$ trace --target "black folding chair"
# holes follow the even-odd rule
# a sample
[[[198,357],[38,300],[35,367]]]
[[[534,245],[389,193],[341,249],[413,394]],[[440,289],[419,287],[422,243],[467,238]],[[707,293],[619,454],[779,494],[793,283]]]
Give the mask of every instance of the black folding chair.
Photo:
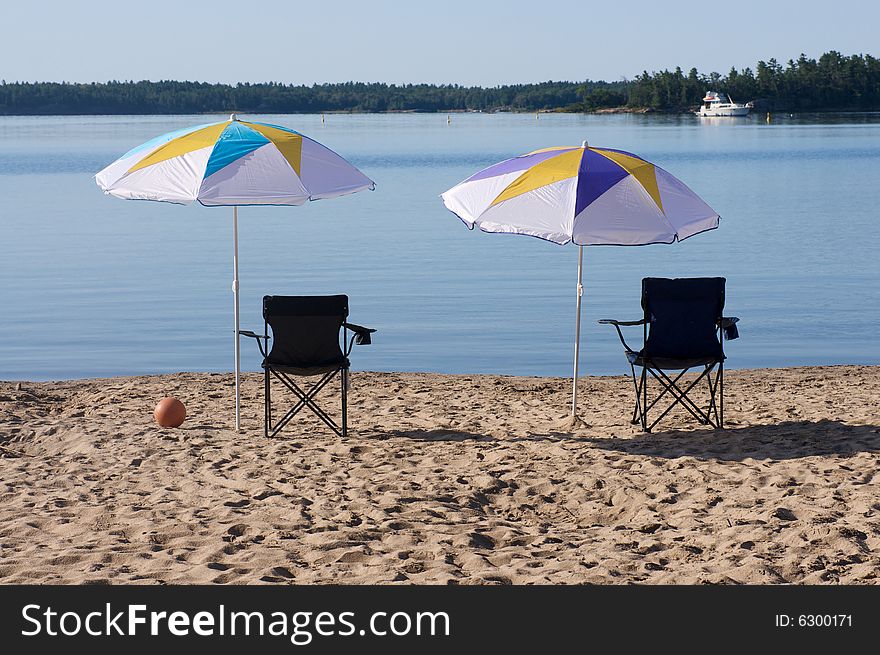
[[[265,437],[276,436],[302,408],[308,408],[339,436],[347,436],[347,394],[349,383],[349,355],[355,343],[366,345],[371,343],[371,335],[375,330],[348,323],[348,297],[344,295],[328,296],[263,296],[264,335],[258,335],[251,331],[240,331],[241,335],[254,338],[263,357],[265,405]],[[341,378],[341,428],[315,401],[315,397],[339,373]],[[276,424],[272,425],[271,376],[281,381],[299,400]],[[321,376],[309,389],[302,389],[294,378]],[[267,345],[271,337],[273,344],[270,352]],[[270,338],[268,329],[271,325],[272,331]],[[343,339],[340,345],[340,331]],[[353,333],[349,340],[349,330]]]
[[[677,405],[684,407],[698,422],[723,429],[723,372],[725,356],[722,343],[724,338],[731,340],[738,337],[737,317],[722,317],[725,298],[725,278],[712,278],[685,278],[679,279],[643,278],[641,302],[645,317],[637,321],[600,320],[599,324],[609,324],[615,326],[631,368],[636,400],[632,420],[633,425],[640,423],[643,430],[648,433]],[[637,352],[626,343],[620,326],[643,326],[643,346]],[[707,382],[709,394],[708,408],[701,408],[688,395],[704,378]],[[649,425],[648,412],[669,393],[674,401]],[[660,383],[663,389],[652,402],[648,403],[648,373]],[[685,386],[682,377],[693,367],[702,367],[700,374]],[[641,367],[641,374],[637,377],[635,367]],[[666,371],[681,371],[672,376]]]

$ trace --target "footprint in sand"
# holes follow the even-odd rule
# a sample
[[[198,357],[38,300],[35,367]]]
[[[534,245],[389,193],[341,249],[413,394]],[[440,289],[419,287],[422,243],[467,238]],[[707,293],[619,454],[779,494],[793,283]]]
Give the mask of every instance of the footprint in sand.
[[[237,524],[228,528],[226,537],[223,539],[227,541],[232,541],[239,537],[243,536],[247,532],[248,528],[245,524]]]
[[[296,576],[288,569],[284,567],[279,566],[272,569],[270,573],[272,576],[277,578],[292,579]]]
[[[366,554],[360,551],[350,551],[343,554],[334,561],[337,563],[350,564],[359,563],[363,563],[367,561],[368,557]]]

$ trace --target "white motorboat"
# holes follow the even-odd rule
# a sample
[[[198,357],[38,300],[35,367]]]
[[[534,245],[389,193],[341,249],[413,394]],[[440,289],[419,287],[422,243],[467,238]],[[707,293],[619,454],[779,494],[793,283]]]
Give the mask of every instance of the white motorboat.
[[[752,103],[744,104],[734,103],[730,97],[724,94],[713,91],[707,92],[697,113],[701,116],[712,117],[733,117],[746,116],[752,107]]]

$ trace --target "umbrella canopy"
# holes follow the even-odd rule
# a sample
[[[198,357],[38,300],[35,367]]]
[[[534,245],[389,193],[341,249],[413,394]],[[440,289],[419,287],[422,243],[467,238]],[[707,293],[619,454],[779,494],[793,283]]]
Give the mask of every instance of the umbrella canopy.
[[[161,135],[129,151],[95,176],[98,186],[107,194],[126,199],[160,201],[185,204],[195,201],[208,206],[233,206],[233,291],[235,386],[235,425],[240,430],[240,356],[238,252],[238,205],[300,205],[310,200],[331,198],[375,187],[373,181],[333,151],[294,130],[271,124],[242,121],[233,113],[227,121],[196,126]]]
[[[719,215],[679,180],[661,168],[633,154],[619,150],[591,147],[585,142],[581,147],[554,147],[536,151],[498,163],[479,172],[442,194],[443,203],[471,228],[478,226],[482,231],[530,235],[561,244],[572,242],[578,245],[641,245],[653,243],[670,243],[718,226]]]
[[[579,246],[572,417],[576,417],[583,251],[584,245],[640,245],[674,242],[717,227],[721,217],[682,182],[663,169],[631,153],[615,149],[591,147],[585,142],[579,147],[551,147],[506,160],[478,172],[442,194],[443,203],[471,229],[478,227],[484,232],[521,234],[540,238],[562,245],[572,242]]]
[[[291,129],[263,123],[241,121],[233,114],[228,121],[192,127],[159,136],[131,150],[96,175],[97,184],[105,193],[125,199],[152,200],[186,204],[197,200],[204,205],[301,205],[307,201],[335,197],[374,187],[373,182],[339,155],[317,142]]]

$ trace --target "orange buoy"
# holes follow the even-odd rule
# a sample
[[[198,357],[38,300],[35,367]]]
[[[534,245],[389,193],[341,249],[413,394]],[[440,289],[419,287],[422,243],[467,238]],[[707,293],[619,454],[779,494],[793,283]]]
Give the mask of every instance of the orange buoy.
[[[175,397],[164,397],[156,406],[154,412],[154,417],[159,426],[174,428],[178,427],[183,423],[186,416],[186,409],[183,403]]]

